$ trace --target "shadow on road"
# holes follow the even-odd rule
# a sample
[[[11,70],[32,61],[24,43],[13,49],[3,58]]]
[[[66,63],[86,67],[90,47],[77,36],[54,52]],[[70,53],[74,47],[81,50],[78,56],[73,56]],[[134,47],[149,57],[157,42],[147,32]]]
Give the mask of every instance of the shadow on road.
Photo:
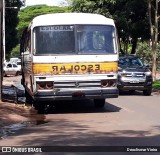
[[[143,96],[143,91],[129,91],[125,90],[127,91],[123,90],[125,91],[120,91],[119,95],[124,96]]]
[[[122,109],[121,108],[106,102],[105,107],[103,108],[98,108],[94,106],[94,104],[93,100],[62,100],[60,101],[54,101],[38,102],[38,104],[46,104],[44,112],[44,114],[58,114],[67,113],[96,113],[113,112],[118,112]],[[25,104],[25,97],[24,90],[17,89],[16,87],[12,86],[3,86],[3,88],[2,97],[3,101],[11,102],[21,104]],[[19,96],[18,98],[16,97]]]
[[[48,102],[49,105],[47,109],[46,107],[45,114],[62,114],[66,113],[64,114],[79,113],[97,113],[114,112],[118,112],[122,109],[119,107],[118,107],[106,102],[105,107],[101,108],[99,108],[95,107],[93,101],[89,100],[77,100],[73,101],[60,101]]]
[[[18,135],[21,135],[16,144],[18,146],[44,146],[78,146],[96,146],[95,148],[99,146],[132,146],[130,147],[137,146],[147,146],[150,148],[157,146],[159,146],[160,142],[160,135],[153,135],[153,131],[156,130],[160,130],[160,126],[152,126],[151,128],[144,130],[137,131],[133,130],[114,130],[111,132],[99,132],[95,130],[90,131],[90,127],[89,125],[85,125],[71,121],[68,120],[64,118],[65,119],[56,119],[51,122],[55,125],[51,126],[50,124],[37,126],[33,128],[29,128],[25,131],[20,131]],[[12,140],[16,140],[16,136],[11,136]],[[142,154],[141,151],[140,153],[136,153],[136,155]],[[58,152],[62,152],[61,148]],[[0,144],[1,146],[1,141]]]
[[[120,91],[119,94],[121,96],[144,96],[143,93],[143,91],[136,91],[138,90],[134,91],[122,90],[124,91]],[[153,90],[151,95],[152,96],[156,94],[160,94],[158,91],[155,91]],[[146,96],[146,97],[150,97],[150,96]]]

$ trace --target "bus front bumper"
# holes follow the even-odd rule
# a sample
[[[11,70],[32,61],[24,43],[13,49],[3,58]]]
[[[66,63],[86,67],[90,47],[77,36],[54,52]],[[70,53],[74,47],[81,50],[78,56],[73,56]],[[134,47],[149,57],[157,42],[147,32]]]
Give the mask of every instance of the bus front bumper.
[[[119,94],[119,92],[117,88],[110,88],[108,89],[99,89],[95,90],[89,89],[76,89],[70,90],[72,89],[66,90],[56,90],[48,91],[50,90],[44,91],[45,90],[37,91],[34,95],[34,100],[40,101],[44,101],[49,100],[49,101],[56,100],[64,100],[81,99],[89,99],[106,98],[117,98]]]

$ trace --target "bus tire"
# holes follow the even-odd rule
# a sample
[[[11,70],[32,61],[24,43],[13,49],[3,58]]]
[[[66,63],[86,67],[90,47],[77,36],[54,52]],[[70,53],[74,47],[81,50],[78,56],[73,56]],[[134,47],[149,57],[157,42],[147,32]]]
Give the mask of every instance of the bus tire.
[[[31,105],[32,105],[33,101],[32,97],[30,95],[25,88],[25,92],[26,102],[27,103]]]
[[[94,99],[94,101],[95,107],[100,108],[104,107],[105,103],[105,98],[101,99]]]
[[[38,114],[44,114],[45,112],[45,104],[40,102],[36,101],[34,105],[35,110],[37,110]]]

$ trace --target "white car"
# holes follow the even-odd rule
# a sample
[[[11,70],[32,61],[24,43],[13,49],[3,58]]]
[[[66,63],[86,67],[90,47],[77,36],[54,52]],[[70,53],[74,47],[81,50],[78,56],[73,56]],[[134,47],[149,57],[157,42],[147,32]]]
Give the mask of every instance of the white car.
[[[17,64],[13,63],[9,63],[5,65],[3,69],[3,76],[14,75],[15,76],[19,76],[17,75],[21,74],[21,70],[18,66]]]
[[[21,60],[18,60],[16,63],[20,70],[21,70]]]

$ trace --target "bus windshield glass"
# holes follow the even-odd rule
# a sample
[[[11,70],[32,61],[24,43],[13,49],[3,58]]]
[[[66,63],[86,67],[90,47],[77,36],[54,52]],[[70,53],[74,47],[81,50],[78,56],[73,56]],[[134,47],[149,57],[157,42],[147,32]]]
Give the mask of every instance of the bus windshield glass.
[[[41,55],[50,54],[112,54],[117,53],[116,44],[117,44],[115,28],[113,26],[107,25],[55,25],[53,26],[46,26],[36,27],[34,30],[34,50],[35,54]]]

